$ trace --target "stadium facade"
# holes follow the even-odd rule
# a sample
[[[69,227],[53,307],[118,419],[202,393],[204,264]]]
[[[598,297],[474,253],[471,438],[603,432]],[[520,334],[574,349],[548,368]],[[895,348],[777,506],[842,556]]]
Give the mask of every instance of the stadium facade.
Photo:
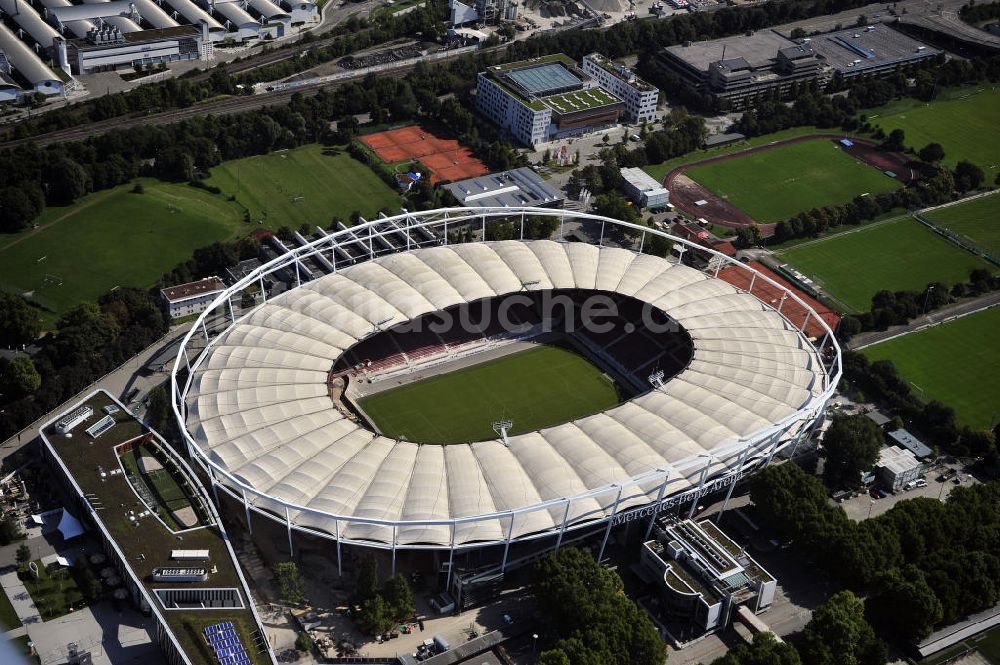
[[[706,272],[640,251],[655,242],[712,252],[662,232],[594,215],[539,208],[459,208],[400,215],[361,224],[301,246],[261,266],[218,296],[184,339],[172,372],[172,406],[190,455],[218,492],[239,504],[249,525],[253,513],[277,522],[286,530],[290,550],[295,532],[330,541],[330,553],[341,566],[341,544],[391,551],[393,568],[399,550],[429,551],[448,558],[449,583],[455,554],[491,548],[498,572],[511,565],[511,549],[525,543],[548,550],[583,532],[603,534],[602,551],[614,526],[641,523],[648,533],[655,517],[668,511],[692,514],[700,497],[731,490],[740,479],[767,465],[779,453],[790,454],[819,422],[841,376],[840,351],[831,329],[795,293],[721,253]],[[446,330],[430,345],[415,332],[410,348],[397,346],[408,335],[396,333],[395,353],[372,362],[350,356],[355,349],[423,316],[514,296],[555,292],[603,295],[639,303],[666,318],[690,338],[689,354],[666,375],[647,358],[628,354],[641,345],[584,334],[579,341],[589,354],[640,386],[634,397],[606,411],[541,430],[491,440],[444,445],[424,444],[382,436],[340,398],[353,382],[402,375],[456,353],[496,347],[515,337],[509,330],[484,330],[475,338],[451,338]],[[241,313],[235,309],[245,291],[278,272],[297,276],[293,288]],[[525,223],[543,216],[559,222],[555,240],[524,240]],[[482,242],[492,221],[520,227],[521,240]],[[746,291],[716,277],[726,263],[752,274]],[[321,257],[329,274],[308,282],[299,266]],[[806,320],[795,324],[781,313],[788,298],[803,308]],[[776,306],[753,295],[755,283],[784,294]],[[230,322],[209,332],[205,319],[226,313]],[[816,320],[826,332],[821,338],[808,338],[803,331]],[[450,234],[461,228],[470,242],[449,244]],[[530,337],[533,321],[515,335]],[[638,332],[630,320],[620,334]]]

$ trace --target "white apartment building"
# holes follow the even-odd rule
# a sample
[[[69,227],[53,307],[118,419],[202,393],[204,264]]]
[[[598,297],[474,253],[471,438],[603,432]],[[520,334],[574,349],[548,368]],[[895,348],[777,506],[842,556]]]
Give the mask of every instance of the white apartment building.
[[[582,61],[582,70],[595,79],[602,88],[622,99],[625,104],[625,116],[632,124],[654,119],[658,101],[659,90],[636,76],[633,72],[623,65],[617,65],[612,61],[599,53],[593,53],[585,56]]]
[[[201,280],[162,289],[161,293],[168,306],[170,317],[175,319],[203,312],[219,293],[225,290],[225,285],[220,278],[213,276]]]
[[[503,129],[509,131],[513,138],[519,142],[532,146],[548,140],[548,130],[552,117],[552,110],[537,101],[525,101],[511,94],[485,72],[481,72],[478,76],[476,101],[478,110]]]

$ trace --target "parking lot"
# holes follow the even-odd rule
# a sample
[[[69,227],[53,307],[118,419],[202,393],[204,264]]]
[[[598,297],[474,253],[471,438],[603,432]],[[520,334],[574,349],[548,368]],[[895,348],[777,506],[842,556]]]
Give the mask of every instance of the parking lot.
[[[873,499],[867,491],[859,491],[858,495],[845,500],[840,504],[851,519],[858,521],[883,514],[893,507],[897,502],[918,497],[923,497],[944,500],[952,489],[960,484],[968,484],[978,482],[970,474],[963,472],[963,466],[959,463],[945,464],[941,463],[927,468],[925,474],[926,486],[887,494],[884,498]],[[961,479],[961,483],[955,483],[953,479],[938,482],[938,477],[950,470],[954,470]]]

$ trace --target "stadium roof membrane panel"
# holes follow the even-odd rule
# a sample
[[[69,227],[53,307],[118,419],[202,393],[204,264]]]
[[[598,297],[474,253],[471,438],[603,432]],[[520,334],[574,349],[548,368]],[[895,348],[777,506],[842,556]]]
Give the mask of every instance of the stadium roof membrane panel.
[[[287,505],[292,523],[340,533],[343,538],[404,545],[450,545],[515,538],[558,528],[567,512],[569,524],[597,519],[656,500],[663,479],[629,483],[654,471],[667,472],[671,495],[695,485],[706,463],[687,464],[698,456],[710,460],[710,475],[736,467],[740,442],[753,440],[758,454],[771,446],[758,436],[808,406],[824,389],[824,368],[813,347],[781,315],[725,282],[667,260],[622,249],[545,240],[458,244],[389,255],[317,279],[267,301],[217,339],[194,375],[187,397],[187,427],[202,455],[261,494],[247,497],[260,508],[282,513]],[[346,349],[379,331],[455,304],[522,291],[555,288],[595,289],[640,299],[669,314],[691,335],[694,347],[691,364],[662,386],[604,412],[509,439],[441,446],[388,439],[345,417],[333,404],[327,389],[328,373]],[[482,515],[493,516],[452,526],[407,524],[418,520],[454,520]],[[630,488],[613,509],[614,492],[586,498],[581,496],[618,485]],[[524,513],[534,505],[573,497],[577,499]],[[351,516],[386,522],[370,524],[351,521]]]

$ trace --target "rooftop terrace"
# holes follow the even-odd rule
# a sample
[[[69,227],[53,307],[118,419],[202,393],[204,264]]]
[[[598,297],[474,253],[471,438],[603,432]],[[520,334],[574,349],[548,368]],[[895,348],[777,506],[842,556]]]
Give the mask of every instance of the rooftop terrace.
[[[259,633],[249,598],[224,532],[201,484],[190,476],[168,445],[105,392],[98,392],[79,404],[91,407],[94,413],[72,430],[71,437],[55,432],[54,424],[58,417],[43,428],[42,436],[94,510],[93,519],[99,520],[123,554],[134,575],[141,583],[192,663],[199,665],[216,665],[216,660],[202,634],[205,627],[230,620],[254,665],[265,665],[273,662],[266,650],[258,652]],[[245,609],[230,607],[167,609],[155,599],[155,590],[169,588],[189,590],[235,588]],[[191,565],[171,559],[172,550],[208,550],[208,559],[197,564],[210,570],[206,582],[152,582],[153,569]],[[94,440],[84,431],[105,416],[103,406],[116,405],[119,410],[109,415],[116,423]]]

